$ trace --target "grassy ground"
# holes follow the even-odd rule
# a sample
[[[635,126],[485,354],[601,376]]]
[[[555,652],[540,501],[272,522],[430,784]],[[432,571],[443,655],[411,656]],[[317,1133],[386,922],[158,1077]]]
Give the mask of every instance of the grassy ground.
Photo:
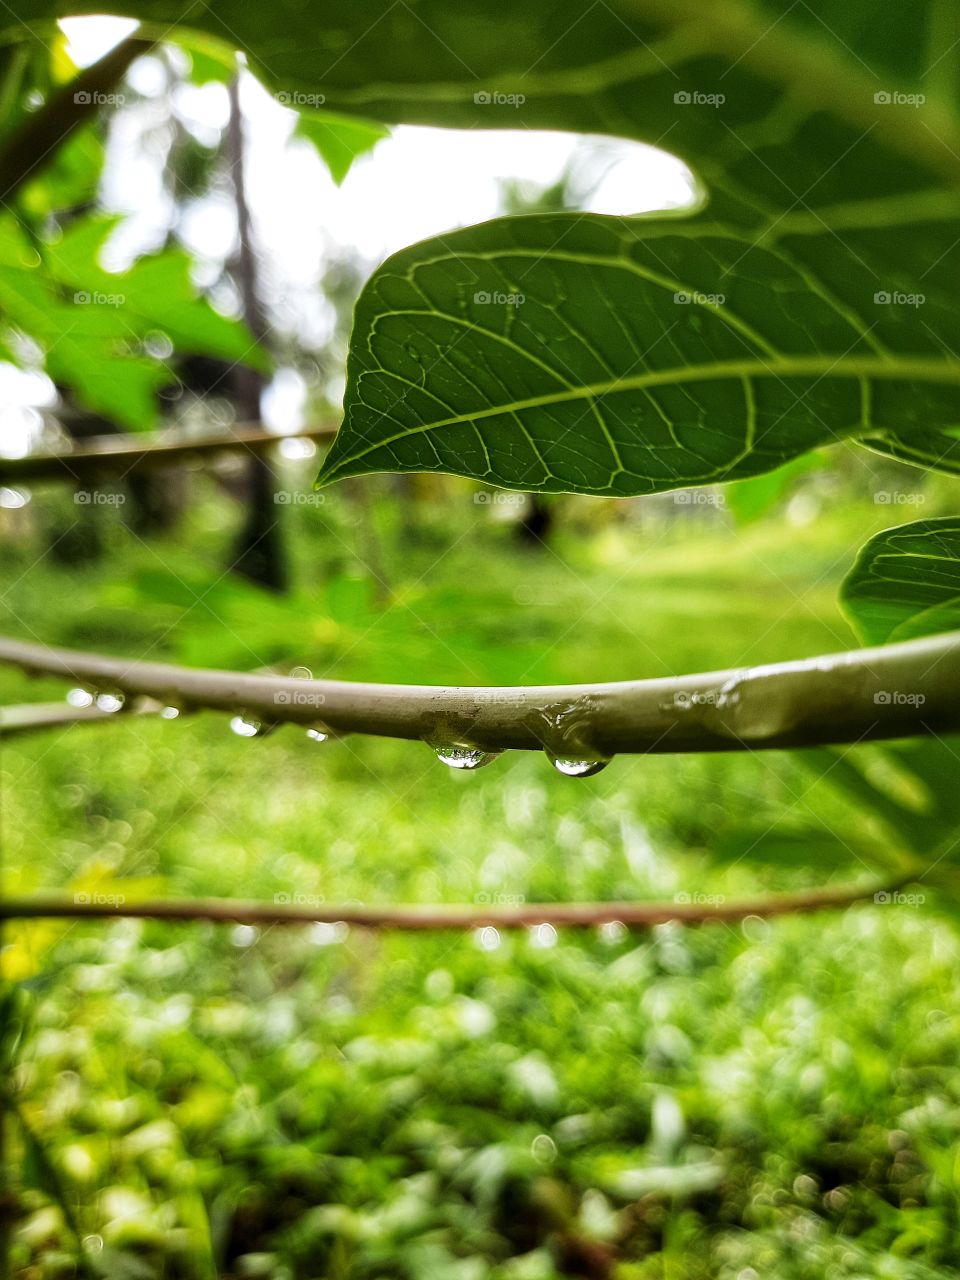
[[[14,1275],[156,1277],[267,1276],[293,1280],[552,1280],[556,1277],[921,1277],[960,1273],[956,1232],[960,1082],[955,1052],[960,1019],[956,931],[930,908],[902,907],[684,931],[415,936],[202,926],[34,924],[7,931],[23,1039],[15,1046],[21,1212],[14,1236]],[[620,759],[589,781],[562,779],[538,756],[510,754],[474,776],[445,770],[424,746],[354,739],[319,745],[291,727],[252,742],[232,736],[220,716],[165,722],[119,717],[115,723],[12,738],[2,754],[7,889],[315,896],[330,902],[549,900],[745,893],[852,878],[883,858],[884,831],[793,755]],[[80,569],[37,560],[38,544],[11,542],[6,631],[27,637],[210,666],[307,665],[317,676],[473,683],[625,678],[805,656],[855,644],[834,597],[859,542],[901,516],[873,503],[826,503],[814,521],[775,519],[734,531],[726,520],[598,519],[590,504],[568,506],[551,549],[522,549],[464,487],[418,515],[386,497],[376,505],[376,549],[348,497],[286,514],[298,589],[281,603],[223,576],[231,512],[197,479],[196,502],[178,536],[146,543],[108,527],[109,557]],[[3,701],[62,696],[62,684],[0,673]],[[770,828],[802,837],[803,854],[771,861],[755,835]],[[813,831],[842,835],[816,867]],[[375,551],[389,585],[385,596],[362,566]]]

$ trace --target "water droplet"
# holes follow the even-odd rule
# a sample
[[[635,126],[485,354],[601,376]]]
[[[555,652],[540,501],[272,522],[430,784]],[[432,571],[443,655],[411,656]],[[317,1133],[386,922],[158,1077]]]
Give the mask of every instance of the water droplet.
[[[530,940],[532,945],[539,948],[550,948],[555,946],[558,940],[557,929],[551,923],[542,923],[530,929]]]
[[[285,437],[280,441],[279,450],[284,459],[300,460],[314,456],[316,452],[316,445],[314,441],[309,439],[296,437]]]
[[[254,926],[247,924],[239,924],[231,931],[231,940],[234,946],[239,947],[246,947],[251,945],[256,942],[259,936],[259,930]]]
[[[18,509],[24,507],[30,500],[30,494],[25,491],[16,489],[0,486],[0,508],[13,509]]]
[[[349,926],[343,921],[336,922],[318,922],[313,925],[309,933],[309,939],[314,945],[323,946],[335,945],[345,942],[349,934]]]
[[[83,708],[91,706],[94,702],[96,696],[90,691],[81,687],[77,687],[70,690],[66,696],[66,702],[71,706],[77,708]]]
[[[97,695],[94,702],[99,710],[109,713],[114,713],[119,711],[123,708],[125,701],[124,695],[120,692],[102,692]]]
[[[501,939],[499,931],[492,926],[486,926],[476,931],[475,937],[477,946],[482,950],[487,951],[492,951],[498,948],[501,943]]]
[[[243,714],[237,714],[230,721],[230,729],[239,736],[249,738],[265,735],[271,731],[274,726],[270,725],[265,725],[260,721],[249,717]]]
[[[326,741],[330,735],[326,732],[316,728],[308,728],[306,731],[306,736],[313,741],[322,742]]]
[[[532,1140],[531,1151],[534,1157],[538,1162],[546,1164],[555,1160],[557,1153],[557,1148],[553,1139],[548,1134],[540,1134]]]
[[[161,718],[169,720],[176,718],[181,714],[180,708],[173,705],[167,705],[162,708],[159,713]]]
[[[144,340],[144,346],[148,354],[157,360],[164,361],[170,358],[174,351],[173,343],[167,334],[158,330],[147,334]]]
[[[600,925],[598,930],[601,940],[607,945],[616,945],[622,942],[628,936],[628,930],[623,922],[614,920],[606,922]]]
[[[432,749],[439,761],[452,768],[460,770],[474,770],[490,763],[498,757],[499,752],[488,752],[478,748],[453,745],[433,745]]]
[[[593,776],[605,768],[609,761],[605,759],[581,759],[557,756],[548,751],[547,756],[555,770],[567,777],[582,778]]]

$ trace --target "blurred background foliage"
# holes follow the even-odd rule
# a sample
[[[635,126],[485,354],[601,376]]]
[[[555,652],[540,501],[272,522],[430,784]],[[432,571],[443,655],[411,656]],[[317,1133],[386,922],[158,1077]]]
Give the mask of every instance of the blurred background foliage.
[[[424,745],[355,739],[317,744],[293,727],[247,742],[213,714],[168,721],[119,714],[113,722],[13,736],[3,742],[4,891],[284,897],[308,903],[475,902],[729,898],[843,882],[913,879],[906,893],[840,913],[679,929],[404,935],[345,929],[40,921],[4,927],[3,1085],[8,1185],[1,1215],[10,1275],[160,1280],[266,1276],[281,1280],[494,1280],[870,1277],[911,1280],[958,1273],[959,1128],[956,741],[819,751],[621,759],[588,781],[565,780],[534,754],[509,754],[476,776],[444,770]],[[865,538],[902,518],[949,513],[951,481],[846,447],[821,452],[755,481],[628,502],[499,494],[444,477],[375,478],[313,494],[313,447],[286,441],[275,458],[266,503],[248,459],[110,479],[94,486],[12,485],[0,489],[3,630],[28,639],[194,665],[310,672],[344,679],[501,684],[636,678],[802,657],[856,646],[836,591]],[[128,207],[105,254],[112,268],[188,272],[198,309],[147,313],[123,352],[158,391],[156,418],[183,431],[228,429],[243,416],[229,350],[211,353],[199,331],[238,335],[244,318],[226,114],[199,124],[191,91],[227,82],[235,70],[197,48],[164,50],[134,65],[124,102],[90,120],[20,194],[17,213],[42,262],[52,246],[87,244],[71,289],[105,267],[95,230],[117,212],[116,175],[140,153],[156,173],[152,242]],[[258,293],[269,321],[272,370],[262,401],[285,433],[335,410],[351,304],[371,262],[358,250],[331,247],[292,293],[268,252],[259,261]],[[148,423],[43,374],[40,335],[12,324],[1,374],[32,378],[33,392],[2,420],[6,453]],[[504,211],[580,206],[595,179],[576,157],[553,182],[502,184]],[[31,56],[5,100],[12,128],[73,73],[64,47],[48,63]],[[238,530],[257,514],[278,531],[279,580],[236,573]],[[341,182],[346,159],[367,152],[380,135],[334,122],[300,128]],[[4,704],[63,698],[62,683],[0,671]],[[204,256],[194,225],[200,213],[226,228]]]
[[[76,1275],[81,1236],[87,1273],[119,1276],[464,1277],[837,1275],[930,1276],[957,1269],[955,1222],[960,1079],[956,1070],[958,944],[952,906],[956,742],[818,752],[618,759],[593,780],[564,780],[538,755],[510,754],[476,776],[443,769],[425,746],[357,739],[317,744],[289,725],[266,739],[241,740],[214,714],[167,721],[119,715],[113,723],[11,737],[2,750],[7,893],[68,887],[75,892],[263,897],[318,902],[515,902],[746,895],[918,871],[909,898],[832,914],[682,930],[385,935],[325,925],[290,930],[201,925],[28,923],[5,928],[17,1114],[8,1152],[16,1167],[15,1274]],[[76,566],[35,560],[72,501],[51,486],[6,519],[8,629],[61,642],[209,665],[309,669],[318,676],[497,683],[654,675],[854,646],[835,592],[861,538],[884,523],[882,508],[861,498],[864,464],[837,457],[829,470],[797,478],[767,516],[746,527],[714,505],[556,503],[550,540],[531,547],[512,508],[479,502],[466,482],[434,482],[429,501],[396,496],[382,480],[368,517],[347,492],[282,509],[295,586],[285,598],[222,574],[235,503],[206,472],[192,473],[179,529],[148,540],[130,536],[123,505],[102,509],[104,557]],[[6,703],[62,697],[63,684],[2,673]],[[283,464],[290,490],[307,494],[312,461]],[[365,553],[371,532],[378,539],[377,578]]]

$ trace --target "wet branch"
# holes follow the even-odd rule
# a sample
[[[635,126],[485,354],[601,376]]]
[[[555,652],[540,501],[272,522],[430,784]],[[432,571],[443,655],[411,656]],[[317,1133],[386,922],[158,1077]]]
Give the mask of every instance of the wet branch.
[[[287,722],[320,727],[337,734],[354,733],[496,750],[547,748],[558,755],[601,759],[617,754],[773,749],[960,732],[960,631],[898,644],[754,668],[616,683],[519,687],[453,687],[308,680],[133,661],[0,638],[0,662],[37,674],[58,676],[93,689],[155,699],[186,712],[203,709],[242,713],[267,725]]]

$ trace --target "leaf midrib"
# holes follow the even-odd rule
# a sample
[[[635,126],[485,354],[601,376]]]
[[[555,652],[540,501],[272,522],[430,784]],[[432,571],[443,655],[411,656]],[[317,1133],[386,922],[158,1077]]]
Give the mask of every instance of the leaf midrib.
[[[531,409],[601,397],[612,393],[687,382],[702,382],[730,378],[772,377],[778,379],[819,374],[821,378],[832,375],[854,379],[875,378],[960,383],[960,362],[906,359],[897,361],[860,358],[820,357],[784,357],[774,362],[748,361],[730,361],[690,366],[679,366],[577,387],[463,413],[444,419],[411,427],[384,438],[345,458],[344,463],[352,463],[399,440],[438,429]],[[358,391],[365,375],[391,375],[389,370],[378,368],[359,375]],[[342,468],[335,465],[323,479],[330,481]]]

